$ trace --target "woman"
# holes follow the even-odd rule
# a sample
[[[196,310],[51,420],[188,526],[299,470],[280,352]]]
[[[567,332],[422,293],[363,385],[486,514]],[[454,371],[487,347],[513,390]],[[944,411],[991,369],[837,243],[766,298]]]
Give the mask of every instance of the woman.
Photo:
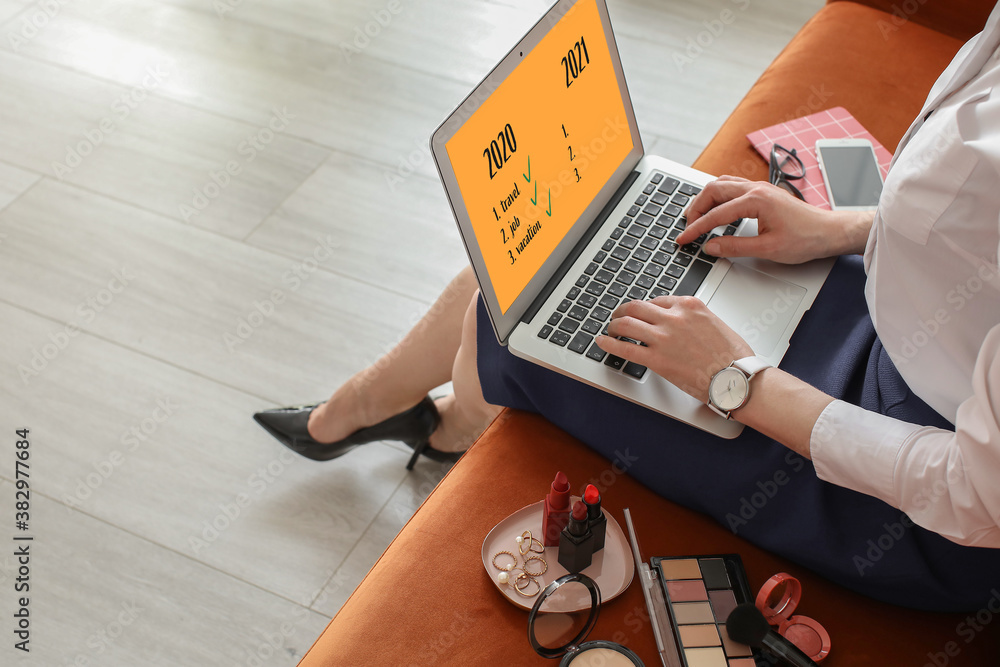
[[[769,185],[724,176],[710,185],[691,203],[681,244],[725,222],[744,217],[758,218],[759,236],[710,240],[706,250],[721,257],[754,256],[790,263],[841,255],[815,304],[800,325],[780,369],[768,368],[752,377],[750,397],[731,416],[750,427],[736,440],[722,440],[513,357],[497,344],[476,294],[471,271],[464,271],[382,365],[358,374],[321,406],[258,414],[258,420],[287,445],[312,458],[331,458],[371,439],[398,438],[437,460],[451,460],[471,443],[503,405],[536,411],[608,456],[625,436],[643,461],[631,474],[661,495],[710,515],[753,542],[873,597],[919,608],[950,610],[979,609],[1000,587],[1000,325],[1000,287],[997,264],[1000,229],[1000,133],[1000,101],[991,94],[1000,77],[1000,16],[995,8],[983,33],[966,44],[932,89],[924,109],[899,146],[876,215],[820,211]],[[650,368],[704,402],[714,373],[753,353],[749,345],[694,298],[665,297],[620,305],[599,345],[606,351]],[[451,378],[456,393],[432,403],[424,394]],[[758,489],[767,489],[766,502],[747,503]],[[638,347],[617,337],[644,341]]]

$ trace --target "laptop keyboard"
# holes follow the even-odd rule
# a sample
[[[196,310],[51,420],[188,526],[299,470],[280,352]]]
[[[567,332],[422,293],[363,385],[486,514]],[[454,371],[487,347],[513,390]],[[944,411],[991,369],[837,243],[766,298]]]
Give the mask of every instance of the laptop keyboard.
[[[684,210],[689,202],[702,188],[655,171],[639,196],[558,306],[538,332],[538,337],[638,379],[646,373],[646,367],[603,352],[594,342],[597,334],[606,333],[611,314],[618,305],[633,300],[652,299],[664,295],[694,295],[718,258],[702,253],[702,246],[709,236],[704,234],[691,243],[679,247],[675,240],[687,225]],[[726,227],[724,235],[735,234],[740,220]]]

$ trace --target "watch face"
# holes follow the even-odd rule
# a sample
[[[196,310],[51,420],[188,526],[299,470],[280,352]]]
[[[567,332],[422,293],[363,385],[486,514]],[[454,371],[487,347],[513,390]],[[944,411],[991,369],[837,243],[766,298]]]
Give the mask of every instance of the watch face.
[[[710,399],[716,407],[727,412],[737,409],[744,403],[748,395],[749,385],[746,375],[738,369],[731,367],[727,367],[718,372],[712,379],[709,390]]]

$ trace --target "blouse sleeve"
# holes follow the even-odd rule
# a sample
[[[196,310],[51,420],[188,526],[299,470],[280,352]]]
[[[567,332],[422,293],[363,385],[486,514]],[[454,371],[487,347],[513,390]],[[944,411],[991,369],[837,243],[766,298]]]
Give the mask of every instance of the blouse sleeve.
[[[973,394],[959,406],[955,432],[910,424],[840,401],[831,402],[816,422],[811,435],[811,453],[817,474],[821,479],[879,498],[906,513],[914,523],[963,545],[1000,548],[1000,353],[1000,329],[999,325],[991,329],[979,351],[973,376]]]

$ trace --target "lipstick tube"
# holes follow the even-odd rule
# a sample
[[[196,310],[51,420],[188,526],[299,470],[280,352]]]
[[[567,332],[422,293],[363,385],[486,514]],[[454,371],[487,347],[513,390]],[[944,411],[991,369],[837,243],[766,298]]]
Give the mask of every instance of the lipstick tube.
[[[585,489],[583,501],[588,511],[588,524],[590,529],[594,534],[594,553],[604,548],[606,536],[607,518],[604,514],[601,505],[601,497],[599,491],[593,484],[589,484]]]
[[[567,527],[561,532],[559,544],[558,562],[570,573],[577,573],[591,565],[594,551],[594,535],[588,524],[587,508],[583,502],[577,501],[574,505]]]
[[[570,487],[567,477],[563,472],[558,471],[551,485],[550,491],[545,498],[542,530],[543,536],[543,543],[545,547],[558,546],[560,542],[560,533],[567,525],[570,515]]]

